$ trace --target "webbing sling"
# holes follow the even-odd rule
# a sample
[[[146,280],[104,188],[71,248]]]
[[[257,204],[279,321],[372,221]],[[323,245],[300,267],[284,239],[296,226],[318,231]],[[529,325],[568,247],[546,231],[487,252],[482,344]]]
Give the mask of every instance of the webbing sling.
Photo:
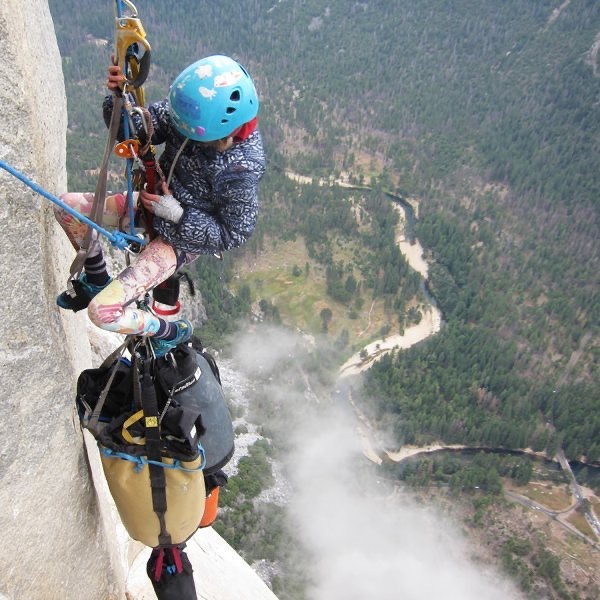
[[[118,371],[119,361],[123,353],[129,342],[130,338],[128,336],[124,343],[114,350],[103,362],[100,368],[106,368],[114,362],[114,365],[108,380],[93,410],[86,428],[97,438],[100,432],[98,427],[99,419],[107,397],[117,372]]]
[[[121,95],[113,95],[113,109],[109,129],[109,133],[102,160],[99,171],[90,218],[97,223],[101,223],[103,215],[106,195],[108,165],[113,148],[116,142],[121,119],[121,114],[123,106],[123,99]],[[70,268],[70,281],[78,279],[83,269],[85,261],[97,238],[97,232],[89,226],[83,242]],[[72,284],[70,284],[68,289],[72,289]]]
[[[162,458],[158,407],[154,383],[152,379],[149,360],[140,361],[135,354],[133,366],[134,370],[133,377],[134,399],[136,406],[141,406],[144,412],[146,447],[151,488],[153,508],[159,520],[160,530],[158,538],[159,546],[166,546],[171,545],[171,537],[166,528],[166,515],[167,507],[165,470],[159,466],[154,464],[150,460],[161,464]],[[141,366],[142,371],[141,376],[139,370]]]

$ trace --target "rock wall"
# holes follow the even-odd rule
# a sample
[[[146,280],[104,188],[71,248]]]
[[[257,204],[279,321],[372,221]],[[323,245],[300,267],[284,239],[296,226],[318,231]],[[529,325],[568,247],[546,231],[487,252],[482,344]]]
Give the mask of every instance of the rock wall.
[[[64,286],[73,252],[54,221],[49,203],[0,169],[0,287],[0,395],[0,524],[4,558],[0,576],[0,594],[15,600],[109,599],[122,595],[110,572],[110,567],[82,445],[82,437],[72,418],[74,384],[78,371],[90,365],[90,352],[85,331],[85,316],[62,315],[55,307],[55,296]],[[62,68],[47,0],[1,0],[0,13],[0,158],[55,195],[66,191],[65,155],[67,114]]]

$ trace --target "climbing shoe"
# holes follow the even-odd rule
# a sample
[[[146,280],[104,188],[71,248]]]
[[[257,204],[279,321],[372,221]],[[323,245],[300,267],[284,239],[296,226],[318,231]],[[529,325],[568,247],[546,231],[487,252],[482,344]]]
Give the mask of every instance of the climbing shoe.
[[[75,291],[75,296],[71,296],[67,291],[63,292],[57,297],[56,302],[59,307],[76,312],[86,308],[89,304],[92,298],[96,296],[99,292],[109,285],[112,280],[110,277],[104,285],[96,285],[88,283],[84,272],[78,280],[72,280],[72,284]]]
[[[175,321],[174,323],[177,329],[177,333],[174,339],[170,340],[149,338],[156,358],[160,358],[164,356],[179,345],[190,340],[193,332],[193,326],[188,320],[184,319],[183,320]]]

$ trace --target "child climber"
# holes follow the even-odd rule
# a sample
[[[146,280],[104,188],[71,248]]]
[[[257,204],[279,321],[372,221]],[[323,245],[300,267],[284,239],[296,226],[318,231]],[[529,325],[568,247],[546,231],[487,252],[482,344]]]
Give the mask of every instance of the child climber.
[[[152,224],[155,236],[144,248],[133,265],[126,268],[113,280],[108,274],[101,247],[96,241],[86,259],[75,298],[66,291],[58,296],[56,304],[65,309],[78,310],[83,302],[93,323],[105,330],[127,334],[149,336],[155,355],[159,358],[192,336],[192,325],[186,319],[170,322],[136,306],[134,301],[200,255],[216,253],[242,245],[255,229],[258,210],[258,182],[265,169],[265,160],[260,133],[257,128],[258,99],[253,82],[244,67],[228,57],[216,55],[201,59],[188,67],[174,80],[167,98],[148,107],[154,130],[151,143],[165,146],[159,162],[162,171],[169,174],[158,195],[140,190],[138,201],[153,215]],[[63,210],[57,208],[54,213],[76,250],[81,247],[88,228]],[[126,219],[126,199],[121,193],[106,198],[102,225],[117,226]],[[65,203],[89,217],[92,208],[93,194],[67,193],[61,197]],[[120,66],[110,66],[107,87],[114,92],[124,80]],[[109,122],[112,110],[112,95],[104,99],[104,120]]]

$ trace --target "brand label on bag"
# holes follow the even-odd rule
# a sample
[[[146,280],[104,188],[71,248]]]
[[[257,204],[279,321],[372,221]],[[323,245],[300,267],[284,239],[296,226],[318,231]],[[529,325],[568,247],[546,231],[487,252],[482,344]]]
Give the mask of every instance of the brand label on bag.
[[[198,366],[192,377],[174,390],[174,393],[178,393],[186,389],[198,381],[202,373],[202,372]]]

